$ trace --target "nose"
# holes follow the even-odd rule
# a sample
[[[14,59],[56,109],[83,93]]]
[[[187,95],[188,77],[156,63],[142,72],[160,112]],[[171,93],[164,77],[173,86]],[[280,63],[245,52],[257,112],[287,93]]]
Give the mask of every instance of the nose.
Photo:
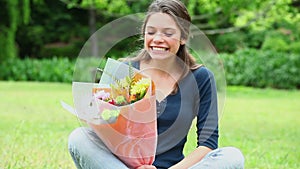
[[[158,33],[154,35],[153,41],[156,42],[163,42],[164,41],[163,36],[161,33]]]

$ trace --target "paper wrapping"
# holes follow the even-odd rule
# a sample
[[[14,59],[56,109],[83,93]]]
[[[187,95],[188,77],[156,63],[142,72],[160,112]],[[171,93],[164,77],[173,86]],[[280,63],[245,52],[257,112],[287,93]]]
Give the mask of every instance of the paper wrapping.
[[[127,105],[121,106],[117,106],[93,97],[96,91],[103,90],[107,92],[111,91],[110,84],[114,84],[114,79],[121,79],[128,75],[129,65],[116,61],[112,59],[108,59],[102,75],[99,84],[94,83],[74,82],[73,83],[74,110],[70,106],[62,102],[63,107],[72,113],[77,115],[78,118],[87,123],[104,143],[112,153],[116,155],[121,160],[130,168],[136,168],[142,165],[151,165],[154,161],[157,142],[156,101],[154,84],[152,83],[148,89],[146,94],[143,99]],[[101,114],[105,109],[112,110],[117,110],[120,114],[113,120],[105,120],[101,118]],[[139,78],[147,77],[132,67],[135,75]]]

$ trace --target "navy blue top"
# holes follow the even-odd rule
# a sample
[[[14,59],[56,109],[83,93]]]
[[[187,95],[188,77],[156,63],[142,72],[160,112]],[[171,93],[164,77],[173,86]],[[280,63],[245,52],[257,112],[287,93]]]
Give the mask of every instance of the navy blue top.
[[[179,89],[177,93],[169,95],[162,101],[157,103],[157,113],[158,141],[155,160],[153,165],[157,167],[157,169],[164,169],[176,164],[184,158],[183,151],[184,145],[187,139],[187,135],[193,119],[197,116],[197,134],[198,146],[205,146],[212,149],[216,149],[218,146],[218,116],[217,95],[214,77],[212,72],[203,66],[191,72],[179,82]],[[139,69],[139,62],[132,63],[133,67]]]

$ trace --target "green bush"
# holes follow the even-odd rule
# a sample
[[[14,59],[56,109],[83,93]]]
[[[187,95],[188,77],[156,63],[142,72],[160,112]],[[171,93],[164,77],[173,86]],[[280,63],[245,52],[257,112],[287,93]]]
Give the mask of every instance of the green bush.
[[[300,38],[299,33],[300,33],[298,29],[296,29],[291,26],[286,26],[288,27],[281,27],[276,30],[274,30],[270,31],[265,34],[265,39],[263,42],[261,49],[266,50],[271,50],[279,52],[286,52],[295,53],[299,53],[300,49],[300,44],[299,42]]]
[[[69,44],[67,45],[63,44],[65,45],[50,46],[46,46],[42,47],[39,53],[39,57],[40,56],[43,58],[50,58],[54,56],[64,56],[72,59],[73,58],[77,58],[79,54],[82,47],[83,46],[78,46],[74,44]],[[37,56],[36,58],[38,58]]]
[[[294,43],[292,42],[291,42],[288,36],[282,32],[281,32],[278,30],[274,30],[267,33],[266,32],[266,36],[261,48],[263,50],[271,50],[279,52],[286,52],[290,49],[288,44]]]
[[[34,59],[28,59],[30,58],[22,59],[11,59],[4,62],[0,64],[0,80],[24,81],[37,81],[60,82],[72,82],[73,77],[74,61],[70,60],[66,58],[57,58],[55,57],[51,59],[40,59],[42,60]]]
[[[244,42],[248,48],[253,48],[260,49],[265,39],[266,33],[267,35],[266,31],[260,30],[262,31],[246,31],[245,35],[246,35],[245,41]]]
[[[247,86],[260,87],[264,88],[267,87],[285,89],[291,89],[300,88],[300,54],[293,54],[271,51],[267,51],[251,49],[246,49],[240,50],[232,54],[220,54],[220,56],[224,61],[224,68],[225,66],[227,85],[240,85]]]
[[[231,53],[239,49],[241,49],[245,47],[245,37],[244,33],[240,32],[233,32],[235,33],[230,33],[219,35],[215,40],[215,45],[218,51],[221,52],[227,52]]]
[[[289,45],[289,52],[300,53],[300,41],[296,41],[298,42],[295,42]]]
[[[225,53],[221,53],[220,56],[224,63],[227,85],[236,85],[258,87],[263,88],[267,87],[283,89],[293,89],[300,88],[300,54],[292,54],[279,52],[250,49],[243,49],[231,54]],[[75,60],[71,60],[67,58],[35,59],[18,59],[16,58],[0,63],[0,80],[27,81],[37,81],[60,82],[72,82],[73,78],[80,78],[81,81],[83,77],[87,82],[94,78],[92,70],[86,70],[87,67],[92,67],[89,65],[94,65],[95,68],[99,63],[103,66],[104,62],[99,62],[99,60],[91,59],[79,62],[76,63],[76,77],[73,76],[75,63]]]

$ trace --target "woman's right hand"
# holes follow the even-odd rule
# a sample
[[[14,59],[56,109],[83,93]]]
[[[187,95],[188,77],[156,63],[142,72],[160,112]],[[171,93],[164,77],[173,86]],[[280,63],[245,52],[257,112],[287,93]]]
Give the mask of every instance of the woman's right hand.
[[[152,165],[143,165],[137,168],[135,169],[156,169],[156,167]]]

